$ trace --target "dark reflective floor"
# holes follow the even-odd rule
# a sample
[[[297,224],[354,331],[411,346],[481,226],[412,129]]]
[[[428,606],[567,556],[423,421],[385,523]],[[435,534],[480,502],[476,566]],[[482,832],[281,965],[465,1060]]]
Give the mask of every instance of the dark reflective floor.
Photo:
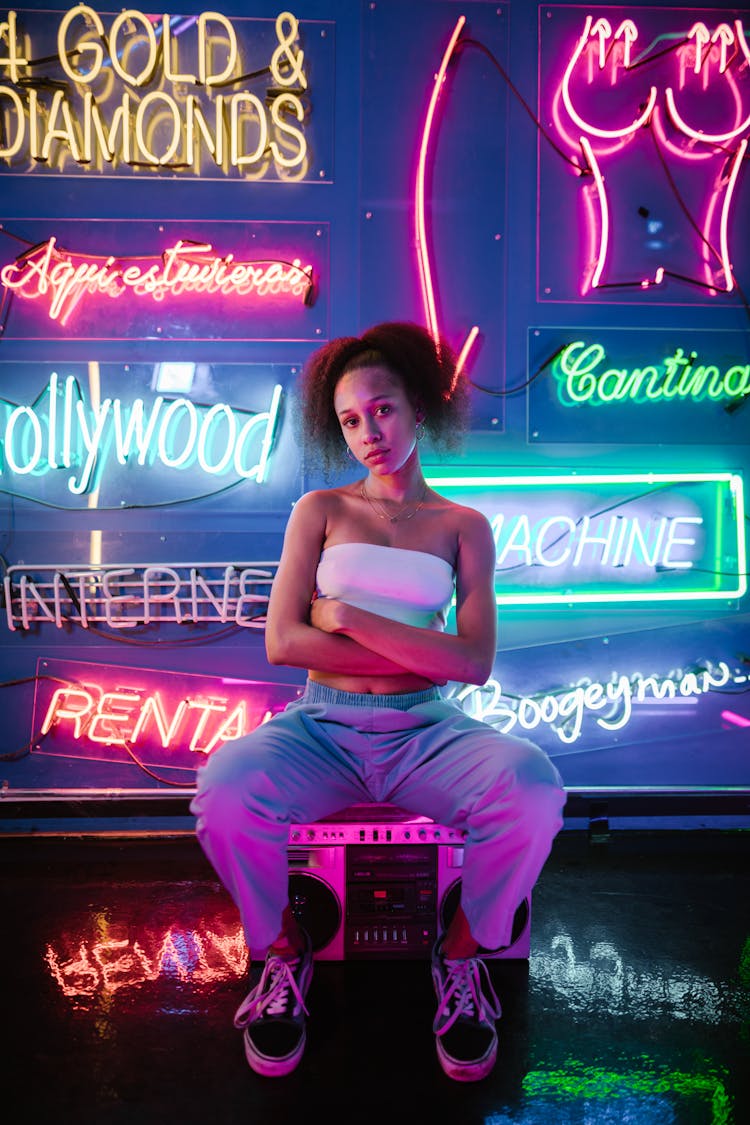
[[[503,1007],[498,1067],[481,1084],[457,1084],[444,1077],[437,1064],[431,1031],[433,1001],[427,961],[318,961],[308,1000],[311,1013],[308,1051],[297,1072],[283,1080],[260,1079],[248,1070],[231,1016],[242,995],[245,957],[234,910],[191,839],[144,840],[0,839],[2,881],[3,1121],[42,1125],[103,1123],[284,1125],[313,1118],[330,1124],[395,1123],[650,1125],[750,1123],[750,832],[613,832],[606,842],[590,843],[585,832],[565,830],[559,837],[533,897],[530,960],[492,962],[492,973]]]

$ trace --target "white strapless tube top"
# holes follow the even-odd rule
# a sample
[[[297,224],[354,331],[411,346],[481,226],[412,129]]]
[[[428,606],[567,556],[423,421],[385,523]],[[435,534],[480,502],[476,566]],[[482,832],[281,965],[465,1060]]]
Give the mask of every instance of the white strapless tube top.
[[[453,595],[455,574],[450,563],[440,557],[426,552],[365,543],[340,543],[322,550],[317,572],[316,585],[319,596],[336,598],[349,604],[401,623],[443,630]]]

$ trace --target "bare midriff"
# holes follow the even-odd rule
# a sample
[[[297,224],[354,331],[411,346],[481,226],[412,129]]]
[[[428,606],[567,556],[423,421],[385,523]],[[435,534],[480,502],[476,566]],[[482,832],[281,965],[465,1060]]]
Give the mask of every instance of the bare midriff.
[[[367,694],[403,694],[424,691],[435,686],[434,681],[408,673],[392,676],[370,676],[335,674],[310,671],[309,678],[315,682],[339,691]]]

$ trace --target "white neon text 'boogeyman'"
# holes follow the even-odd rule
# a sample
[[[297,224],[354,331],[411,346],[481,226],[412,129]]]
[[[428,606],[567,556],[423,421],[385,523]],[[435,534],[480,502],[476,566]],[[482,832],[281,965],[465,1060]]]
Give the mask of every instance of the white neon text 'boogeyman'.
[[[695,697],[726,686],[733,677],[729,667],[723,660],[698,670],[680,670],[663,677],[635,674],[630,677],[615,673],[607,683],[588,682],[557,692],[533,696],[516,697],[505,695],[498,680],[490,679],[484,687],[466,685],[456,691],[456,697],[471,716],[496,726],[502,733],[508,733],[517,727],[526,732],[545,725],[554,732],[563,744],[575,743],[580,737],[585,716],[596,715],[596,724],[608,731],[617,731],[627,726],[633,716],[633,705],[643,703],[649,699],[660,700]]]

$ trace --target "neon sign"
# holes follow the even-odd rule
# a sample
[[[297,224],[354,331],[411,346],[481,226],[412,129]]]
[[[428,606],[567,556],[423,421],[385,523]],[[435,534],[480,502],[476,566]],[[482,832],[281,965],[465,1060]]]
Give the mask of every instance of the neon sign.
[[[38,680],[32,720],[37,744],[35,752],[84,759],[105,759],[118,764],[133,757],[142,764],[196,770],[196,757],[204,758],[226,741],[237,739],[259,726],[299,694],[299,689],[291,685],[208,676],[44,659],[38,662]]]
[[[87,259],[59,248],[54,236],[0,270],[0,280],[7,290],[27,300],[48,303],[48,317],[65,325],[81,301],[88,297],[104,297],[115,300],[125,293],[159,302],[186,294],[208,296],[266,298],[289,297],[309,297],[313,288],[312,266],[303,266],[298,258],[291,261],[239,261],[231,253],[223,257],[216,256],[211,244],[180,241],[165,250],[159,261],[151,264],[143,259],[119,259],[112,255]]]
[[[739,409],[750,397],[750,346],[746,333],[732,330],[642,328],[636,333],[629,329],[602,328],[595,331],[569,325],[560,328],[534,327],[528,330],[528,368],[539,375],[528,389],[527,435],[530,442],[581,442],[589,444],[678,445],[704,445],[709,433],[712,446],[743,444],[744,431]]]
[[[710,26],[687,13],[654,7],[611,21],[611,9],[557,8],[554,21],[545,25],[540,73],[546,75],[545,107],[568,154],[568,167],[575,173],[582,226],[579,293],[584,296],[609,288],[632,289],[635,296],[676,284],[698,287],[711,296],[736,290],[729,231],[738,236],[736,217],[740,172],[747,153],[750,125],[748,72],[750,47],[740,18]],[[542,235],[540,245],[562,261],[566,256],[559,239],[552,247]],[[639,263],[633,255],[640,246],[643,255]],[[675,26],[675,18],[687,19],[683,27]]]
[[[447,71],[467,18],[460,15],[450,37],[434,79],[420,144],[415,185],[415,238],[423,304],[428,328],[435,340],[439,341],[441,331],[438,319],[436,299],[430,259],[426,212],[426,197],[427,165],[433,127],[438,101],[446,80]],[[458,352],[456,369],[457,375],[461,372],[479,332],[478,326],[473,326]]]
[[[535,475],[514,477],[489,475],[441,477],[428,472],[428,483],[439,491],[483,511],[492,525],[497,547],[496,596],[497,604],[561,604],[719,600],[742,597],[747,590],[744,491],[742,477],[733,473],[676,473]]]
[[[626,401],[639,403],[671,401],[675,399],[691,399],[697,402],[707,398],[715,401],[741,399],[750,393],[750,364],[734,364],[722,371],[717,364],[697,363],[695,353],[686,355],[682,347],[676,348],[671,356],[666,356],[654,363],[631,369],[609,367],[605,348],[600,344],[576,340],[564,347],[552,365],[552,372],[557,381],[559,401],[564,405],[587,403],[597,406]]]
[[[5,54],[0,61],[9,81],[0,85],[3,142],[0,157],[17,164],[23,156],[33,163],[64,169],[69,159],[86,169],[165,168],[200,173],[203,160],[224,172],[262,178],[272,169],[277,178],[306,178],[310,169],[306,124],[310,112],[306,52],[302,45],[299,21],[290,11],[283,11],[273,20],[231,20],[214,10],[194,16],[151,16],[132,8],[115,15],[108,26],[92,7],[80,3],[61,16],[55,33],[42,16],[34,14],[33,34],[21,26],[18,13],[11,10],[0,28]],[[269,86],[257,94],[247,86],[263,77]],[[252,25],[244,45],[239,33]],[[253,52],[253,66],[242,54]]]
[[[20,220],[0,229],[0,293],[5,300],[4,339],[51,339],[230,340],[319,340],[328,334],[327,292],[322,282],[328,275],[328,224],[312,222],[196,219],[189,221],[162,219],[109,221],[86,218],[80,221],[58,220]]]
[[[199,752],[208,755],[217,745],[248,733],[247,707],[243,700],[229,711],[226,698],[185,698],[169,714],[159,691],[144,698],[140,691],[101,692],[97,685],[81,686],[69,685],[55,690],[40,730],[40,737],[44,737],[53,725],[68,721],[72,724],[72,738],[79,741],[84,728],[89,741],[107,746],[136,743],[143,730],[151,723],[158,733],[163,747],[168,748],[180,736],[192,753]],[[211,719],[217,720],[209,737],[207,728]]]
[[[282,388],[278,383],[273,389],[267,409],[255,413],[239,410],[221,401],[209,407],[198,406],[185,396],[169,400],[158,394],[150,403],[139,397],[126,404],[120,397],[106,397],[94,405],[85,403],[76,375],[61,376],[55,371],[32,405],[0,403],[0,445],[4,454],[0,475],[37,476],[55,472],[67,474],[67,489],[76,496],[96,488],[113,460],[123,466],[131,462],[139,466],[158,464],[165,470],[178,470],[194,465],[211,478],[232,473],[239,479],[261,482],[267,479],[271,450],[278,425]]]
[[[82,565],[70,568],[55,566],[14,566],[9,568],[3,580],[6,620],[9,630],[28,629],[47,622],[63,630],[75,623],[85,629],[102,623],[114,630],[128,630],[151,624],[220,622],[250,629],[262,629],[276,563],[232,563],[210,562],[145,564],[124,562],[116,565]]]
[[[636,673],[629,676],[615,672],[604,683],[588,679],[576,685],[550,692],[518,697],[504,692],[499,680],[491,677],[483,687],[465,685],[451,689],[450,693],[471,716],[496,726],[502,733],[532,731],[545,727],[555,734],[560,743],[569,745],[577,742],[583,736],[585,720],[593,717],[597,726],[607,732],[619,731],[630,725],[636,716],[638,705],[675,701],[694,702],[702,695],[731,686],[745,688],[749,677],[741,671],[732,672],[725,660],[661,676]]]
[[[678,549],[684,547],[692,549],[698,546],[697,534],[690,526],[698,527],[704,522],[701,516],[659,517],[655,520],[623,516],[611,516],[603,521],[588,515],[579,520],[561,512],[555,512],[534,526],[524,513],[509,520],[501,511],[492,520],[497,549],[497,568],[501,570],[510,560],[518,559],[526,566],[561,568],[569,564],[574,569],[581,569],[594,556],[602,567],[631,568],[638,560],[650,566],[668,569],[688,569],[693,565],[689,558],[682,558]]]

